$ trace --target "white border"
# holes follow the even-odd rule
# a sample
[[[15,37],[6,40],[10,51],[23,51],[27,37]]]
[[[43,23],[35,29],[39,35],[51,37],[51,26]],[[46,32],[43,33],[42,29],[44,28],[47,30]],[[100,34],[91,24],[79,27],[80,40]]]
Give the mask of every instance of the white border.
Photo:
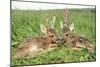
[[[10,67],[10,1],[8,0],[0,0],[0,67]],[[97,53],[96,55],[97,59],[96,57],[96,62],[91,62],[77,63],[73,63],[61,64],[47,65],[40,65],[36,67],[99,67],[100,63],[99,65],[100,61],[100,51],[99,53],[100,49],[99,46],[100,48],[100,42],[99,44],[100,40],[100,29],[99,31],[100,27],[100,3],[98,2],[94,3],[96,4],[91,3],[94,5],[96,5],[96,10],[97,8],[96,15],[96,20],[97,18],[96,22],[96,26],[97,30],[96,35],[97,36],[96,40],[96,44],[97,48],[96,47]],[[90,3],[92,0],[87,0],[89,1],[85,0],[83,1],[88,2],[86,4]],[[81,1],[77,3],[81,3],[80,2],[82,3],[82,0],[79,0]],[[77,0],[73,0],[71,1],[75,1]]]

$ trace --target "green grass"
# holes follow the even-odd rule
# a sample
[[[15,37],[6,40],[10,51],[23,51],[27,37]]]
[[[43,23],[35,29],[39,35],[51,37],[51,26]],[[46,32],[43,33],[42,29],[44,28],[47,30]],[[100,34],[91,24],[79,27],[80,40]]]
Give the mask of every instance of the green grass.
[[[26,10],[28,11],[22,10],[24,11],[17,10],[13,10],[11,14],[12,20],[12,24],[11,22],[12,28],[12,33],[11,31],[12,37],[12,45],[11,43],[12,52],[15,52],[15,50],[21,42],[25,39],[29,37],[40,36],[42,36],[42,33],[40,33],[40,29],[39,25],[42,24],[47,25],[45,26],[49,26],[50,22],[51,19],[54,14],[57,17],[56,22],[56,31],[61,32],[60,25],[60,20],[62,20],[63,14],[63,10],[53,10],[49,11],[51,10],[45,11],[30,11]],[[95,52],[91,55],[89,55],[86,49],[82,49],[81,51],[76,51],[69,48],[65,48],[64,46],[59,46],[61,47],[57,47],[55,50],[44,53],[36,57],[31,58],[19,59],[15,59],[13,58],[11,62],[13,66],[14,65],[21,65],[38,64],[42,64],[59,63],[76,62],[89,61],[95,61],[96,59],[96,52]],[[88,38],[93,45],[95,46],[96,37],[95,30],[95,11],[81,10],[70,10],[70,16],[69,21],[74,23],[75,25],[75,32],[80,35],[84,35],[84,37]],[[46,21],[47,17],[49,21],[47,23]]]

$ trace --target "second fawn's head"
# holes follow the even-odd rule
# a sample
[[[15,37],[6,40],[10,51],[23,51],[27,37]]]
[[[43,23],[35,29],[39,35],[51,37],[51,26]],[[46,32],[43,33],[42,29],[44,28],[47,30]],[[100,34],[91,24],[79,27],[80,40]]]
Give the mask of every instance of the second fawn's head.
[[[67,9],[64,10],[63,21],[60,22],[61,27],[61,31],[62,33],[60,37],[60,40],[63,44],[64,40],[66,40],[68,38],[74,29],[74,24],[72,23],[71,25],[68,20],[69,18],[69,10]]]
[[[69,39],[69,37],[74,30],[74,24],[73,23],[69,25],[64,25],[64,24],[61,20],[60,25],[61,23],[61,31],[62,33],[60,39],[61,37],[61,39],[62,44],[68,37]]]
[[[42,24],[41,23],[40,28],[42,32],[43,34],[44,32],[44,37],[49,41],[47,42],[56,43],[57,41],[57,37],[58,39],[55,28],[55,24],[56,16],[53,16],[52,21],[50,23],[49,27],[47,27]]]

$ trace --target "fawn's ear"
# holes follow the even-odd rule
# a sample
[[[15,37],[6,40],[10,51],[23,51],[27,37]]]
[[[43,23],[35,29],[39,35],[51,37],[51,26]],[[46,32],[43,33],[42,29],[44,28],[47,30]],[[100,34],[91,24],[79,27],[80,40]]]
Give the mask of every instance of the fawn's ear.
[[[42,23],[40,26],[40,30],[45,34],[47,33],[47,29]]]
[[[72,23],[69,27],[70,31],[73,31],[74,29],[74,23]]]

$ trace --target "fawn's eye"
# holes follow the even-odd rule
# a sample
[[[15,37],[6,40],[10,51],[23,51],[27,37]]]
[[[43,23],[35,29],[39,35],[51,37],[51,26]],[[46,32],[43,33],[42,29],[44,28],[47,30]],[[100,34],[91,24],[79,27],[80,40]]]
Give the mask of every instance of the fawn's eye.
[[[68,32],[67,34],[64,35],[68,36]]]
[[[50,35],[50,37],[54,37],[54,35]]]

